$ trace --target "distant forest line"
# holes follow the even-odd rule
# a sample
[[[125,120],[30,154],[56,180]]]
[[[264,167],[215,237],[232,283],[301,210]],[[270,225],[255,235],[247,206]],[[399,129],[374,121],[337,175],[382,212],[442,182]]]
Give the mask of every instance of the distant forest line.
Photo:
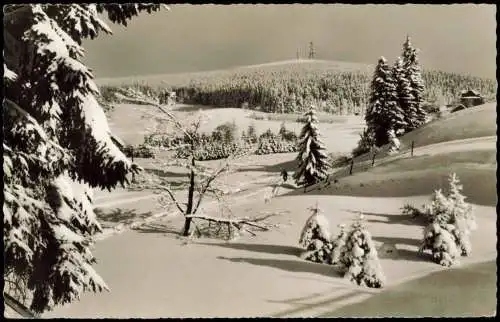
[[[119,85],[100,84],[102,98],[108,103],[117,102],[113,94],[120,88],[131,88],[149,97],[163,101],[167,92],[176,92],[176,100],[180,103],[221,107],[237,107],[273,113],[293,113],[306,111],[313,104],[317,110],[337,115],[345,115],[363,112],[366,107],[373,68],[369,65],[340,63],[303,63],[249,68],[240,68],[232,70],[169,76],[165,74],[162,79],[132,78]],[[429,105],[438,106],[457,102],[462,90],[474,89],[480,92],[487,101],[495,101],[497,84],[495,80],[466,75],[424,69],[422,75],[425,82],[425,100]]]

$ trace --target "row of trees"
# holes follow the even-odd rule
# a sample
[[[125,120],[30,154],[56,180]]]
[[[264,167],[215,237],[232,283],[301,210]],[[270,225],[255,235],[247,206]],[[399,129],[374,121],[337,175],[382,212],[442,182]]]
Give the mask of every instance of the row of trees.
[[[302,230],[299,240],[299,245],[303,250],[301,258],[311,261],[336,266],[345,277],[358,284],[376,288],[383,287],[385,280],[375,244],[364,224],[362,215],[349,226],[341,225],[340,231],[336,237],[331,235],[328,219],[321,212],[317,205],[311,209],[313,213],[307,220]],[[449,177],[449,190],[446,196],[440,189],[434,192],[431,203],[424,205],[423,210],[418,209],[410,205],[405,205],[403,214],[410,215],[416,220],[423,218],[425,227],[419,253],[430,251],[433,261],[444,266],[451,266],[459,263],[459,257],[471,255],[471,243],[470,238],[471,232],[477,228],[472,206],[465,201],[466,197],[462,193],[463,187],[455,173],[451,173]]]
[[[423,107],[424,99],[424,92],[425,88],[417,55],[417,50],[412,45],[408,36],[403,46],[402,58],[398,57],[393,67],[390,67],[384,57],[380,58],[374,73],[371,85],[371,92],[365,116],[367,128],[367,135],[373,139],[373,144],[380,146],[387,144],[389,141],[389,133],[392,131],[398,135],[414,130],[426,122],[426,112]]]
[[[299,244],[304,251],[301,255],[302,258],[315,262],[336,266],[343,275],[348,279],[356,284],[373,288],[380,288],[384,286],[386,279],[383,273],[376,248],[371,236],[364,224],[362,215],[358,218],[349,226],[341,225],[340,231],[337,236],[331,236],[328,219],[320,212],[320,208],[317,206],[310,208],[313,212],[306,222],[301,233],[299,240]]]
[[[361,106],[366,95],[366,75],[360,72],[324,72],[320,73],[296,70],[283,70],[260,73],[230,75],[229,77],[204,81],[196,81],[184,87],[173,87],[180,101],[185,103],[229,107],[240,107],[244,105],[251,109],[256,109],[266,112],[289,113],[306,111],[311,104],[317,105],[321,110],[337,114],[347,114],[357,112],[356,107]]]
[[[238,136],[238,129],[234,121],[222,124],[216,127],[210,134],[202,133],[196,133],[191,136],[199,143],[196,152],[196,160],[199,161],[224,159],[231,155],[235,150],[242,149],[250,153],[254,153],[259,155],[277,153],[297,152],[297,135],[292,131],[287,129],[284,121],[282,124],[278,133],[274,133],[269,129],[259,135],[254,125],[249,125],[246,131],[242,131],[241,136]],[[163,149],[176,150],[175,158],[187,158],[191,153],[184,148],[191,139],[185,135],[183,136],[174,136],[171,134],[150,134],[145,137],[144,144],[137,147],[138,152],[141,147],[157,147]],[[135,156],[142,157],[144,154]]]

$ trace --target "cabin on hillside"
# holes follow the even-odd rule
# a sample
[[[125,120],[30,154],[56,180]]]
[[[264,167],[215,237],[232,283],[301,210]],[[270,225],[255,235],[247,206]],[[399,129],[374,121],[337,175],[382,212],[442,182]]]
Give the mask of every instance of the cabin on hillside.
[[[475,106],[484,104],[484,99],[479,92],[472,90],[465,90],[461,92],[460,97],[460,104],[465,106],[467,108]]]

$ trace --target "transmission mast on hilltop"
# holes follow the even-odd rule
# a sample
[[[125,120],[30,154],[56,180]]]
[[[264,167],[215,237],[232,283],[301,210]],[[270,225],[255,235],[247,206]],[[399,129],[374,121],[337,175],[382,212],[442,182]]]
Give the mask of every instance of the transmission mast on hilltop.
[[[309,44],[309,59],[314,59],[316,53],[315,50],[312,40]]]
[[[299,60],[300,60],[300,53],[299,49],[297,49],[296,54],[296,59]]]

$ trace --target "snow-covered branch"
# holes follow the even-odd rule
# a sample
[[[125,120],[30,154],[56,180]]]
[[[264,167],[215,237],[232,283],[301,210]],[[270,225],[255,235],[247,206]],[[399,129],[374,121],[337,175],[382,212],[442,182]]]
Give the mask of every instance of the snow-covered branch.
[[[7,103],[6,106],[7,105],[15,110],[20,114],[26,118],[33,126],[33,128],[37,133],[43,141],[44,141],[65,154],[67,154],[67,152],[58,144],[54,142],[47,137],[47,135],[35,118],[34,118],[26,111],[17,104],[11,100],[7,98],[4,98],[4,104]]]
[[[200,190],[200,195],[199,195],[197,203],[194,209],[193,213],[196,213],[198,209],[201,204],[203,197],[207,191],[214,180],[221,174],[226,170],[229,165],[228,162],[214,172],[211,176],[207,178],[205,182],[202,186]]]
[[[163,191],[167,192],[171,199],[182,214],[185,214],[186,210],[182,208],[181,204],[179,203],[171,189],[163,185],[156,185],[155,188],[160,190]]]
[[[150,105],[156,107],[167,116],[169,121],[171,122],[188,137],[191,142],[193,142],[193,137],[177,119],[172,113],[167,110],[160,104],[151,100],[146,100],[142,98],[131,98],[126,96],[122,94],[120,94],[121,97],[127,99],[131,99],[135,100],[139,103],[141,104]]]
[[[240,229],[242,225],[246,225],[258,228],[262,230],[267,231],[269,230],[269,228],[258,224],[253,221],[249,219],[244,219],[240,218],[240,219],[227,218],[215,217],[204,215],[187,215],[186,218],[198,219],[213,222],[232,225]]]

